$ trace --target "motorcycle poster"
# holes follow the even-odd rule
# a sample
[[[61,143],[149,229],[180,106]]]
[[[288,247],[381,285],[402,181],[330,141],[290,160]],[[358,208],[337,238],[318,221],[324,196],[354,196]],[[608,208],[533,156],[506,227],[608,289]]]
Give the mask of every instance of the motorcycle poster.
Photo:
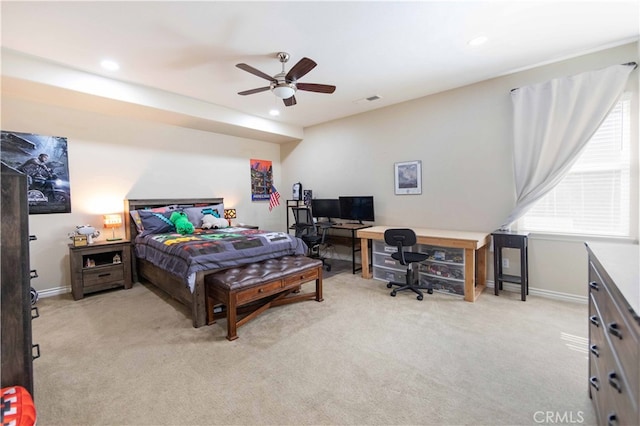
[[[27,176],[28,191],[27,196],[29,207],[29,214],[71,213],[71,203],[67,147],[67,141],[65,137],[41,135],[7,131],[1,131],[0,138],[0,159],[6,165],[23,173]]]

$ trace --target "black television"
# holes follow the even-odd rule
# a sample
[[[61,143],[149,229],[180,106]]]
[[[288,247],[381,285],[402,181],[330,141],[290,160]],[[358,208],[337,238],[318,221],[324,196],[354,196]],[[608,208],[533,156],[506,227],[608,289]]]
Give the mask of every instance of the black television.
[[[341,217],[340,210],[340,206],[339,199],[311,199],[311,208],[313,217],[318,218],[326,218],[328,222],[332,222],[332,219],[336,219]]]
[[[364,221],[375,221],[374,210],[374,196],[340,196],[339,199],[341,219],[356,221],[361,224]]]

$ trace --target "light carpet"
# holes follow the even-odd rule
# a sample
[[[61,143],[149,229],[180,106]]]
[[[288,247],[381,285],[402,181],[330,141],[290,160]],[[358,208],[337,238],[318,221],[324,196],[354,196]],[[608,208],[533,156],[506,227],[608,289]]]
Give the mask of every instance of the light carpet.
[[[40,344],[41,358],[34,361],[35,393],[39,425],[198,425],[221,424],[264,425],[517,425],[561,423],[596,424],[595,416],[588,395],[587,306],[531,296],[521,303],[518,293],[502,292],[498,298],[486,290],[474,304],[463,301],[461,297],[435,293],[418,302],[410,292],[391,297],[383,281],[367,280],[347,272],[324,280],[324,302],[307,301],[270,309],[238,330],[239,340],[227,342],[225,320],[195,330],[185,309],[158,290],[138,283],[132,289],[102,292],[74,302],[69,294],[39,300],[40,318],[33,320],[33,342]]]

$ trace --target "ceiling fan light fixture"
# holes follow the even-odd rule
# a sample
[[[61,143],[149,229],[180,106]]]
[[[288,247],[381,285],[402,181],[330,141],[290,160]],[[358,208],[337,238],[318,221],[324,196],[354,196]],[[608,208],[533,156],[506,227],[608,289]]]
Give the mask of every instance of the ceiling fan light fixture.
[[[295,95],[296,92],[294,84],[280,83],[281,84],[274,85],[271,89],[275,96],[282,99],[287,99]]]

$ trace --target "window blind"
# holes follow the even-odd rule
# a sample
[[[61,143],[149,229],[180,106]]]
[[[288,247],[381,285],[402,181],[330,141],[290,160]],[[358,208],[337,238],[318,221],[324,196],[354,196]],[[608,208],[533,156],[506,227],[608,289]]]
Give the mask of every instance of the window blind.
[[[518,229],[549,233],[626,237],[630,235],[630,100],[627,94],[617,104],[588,143],[578,159],[560,183],[533,206],[518,222]]]

